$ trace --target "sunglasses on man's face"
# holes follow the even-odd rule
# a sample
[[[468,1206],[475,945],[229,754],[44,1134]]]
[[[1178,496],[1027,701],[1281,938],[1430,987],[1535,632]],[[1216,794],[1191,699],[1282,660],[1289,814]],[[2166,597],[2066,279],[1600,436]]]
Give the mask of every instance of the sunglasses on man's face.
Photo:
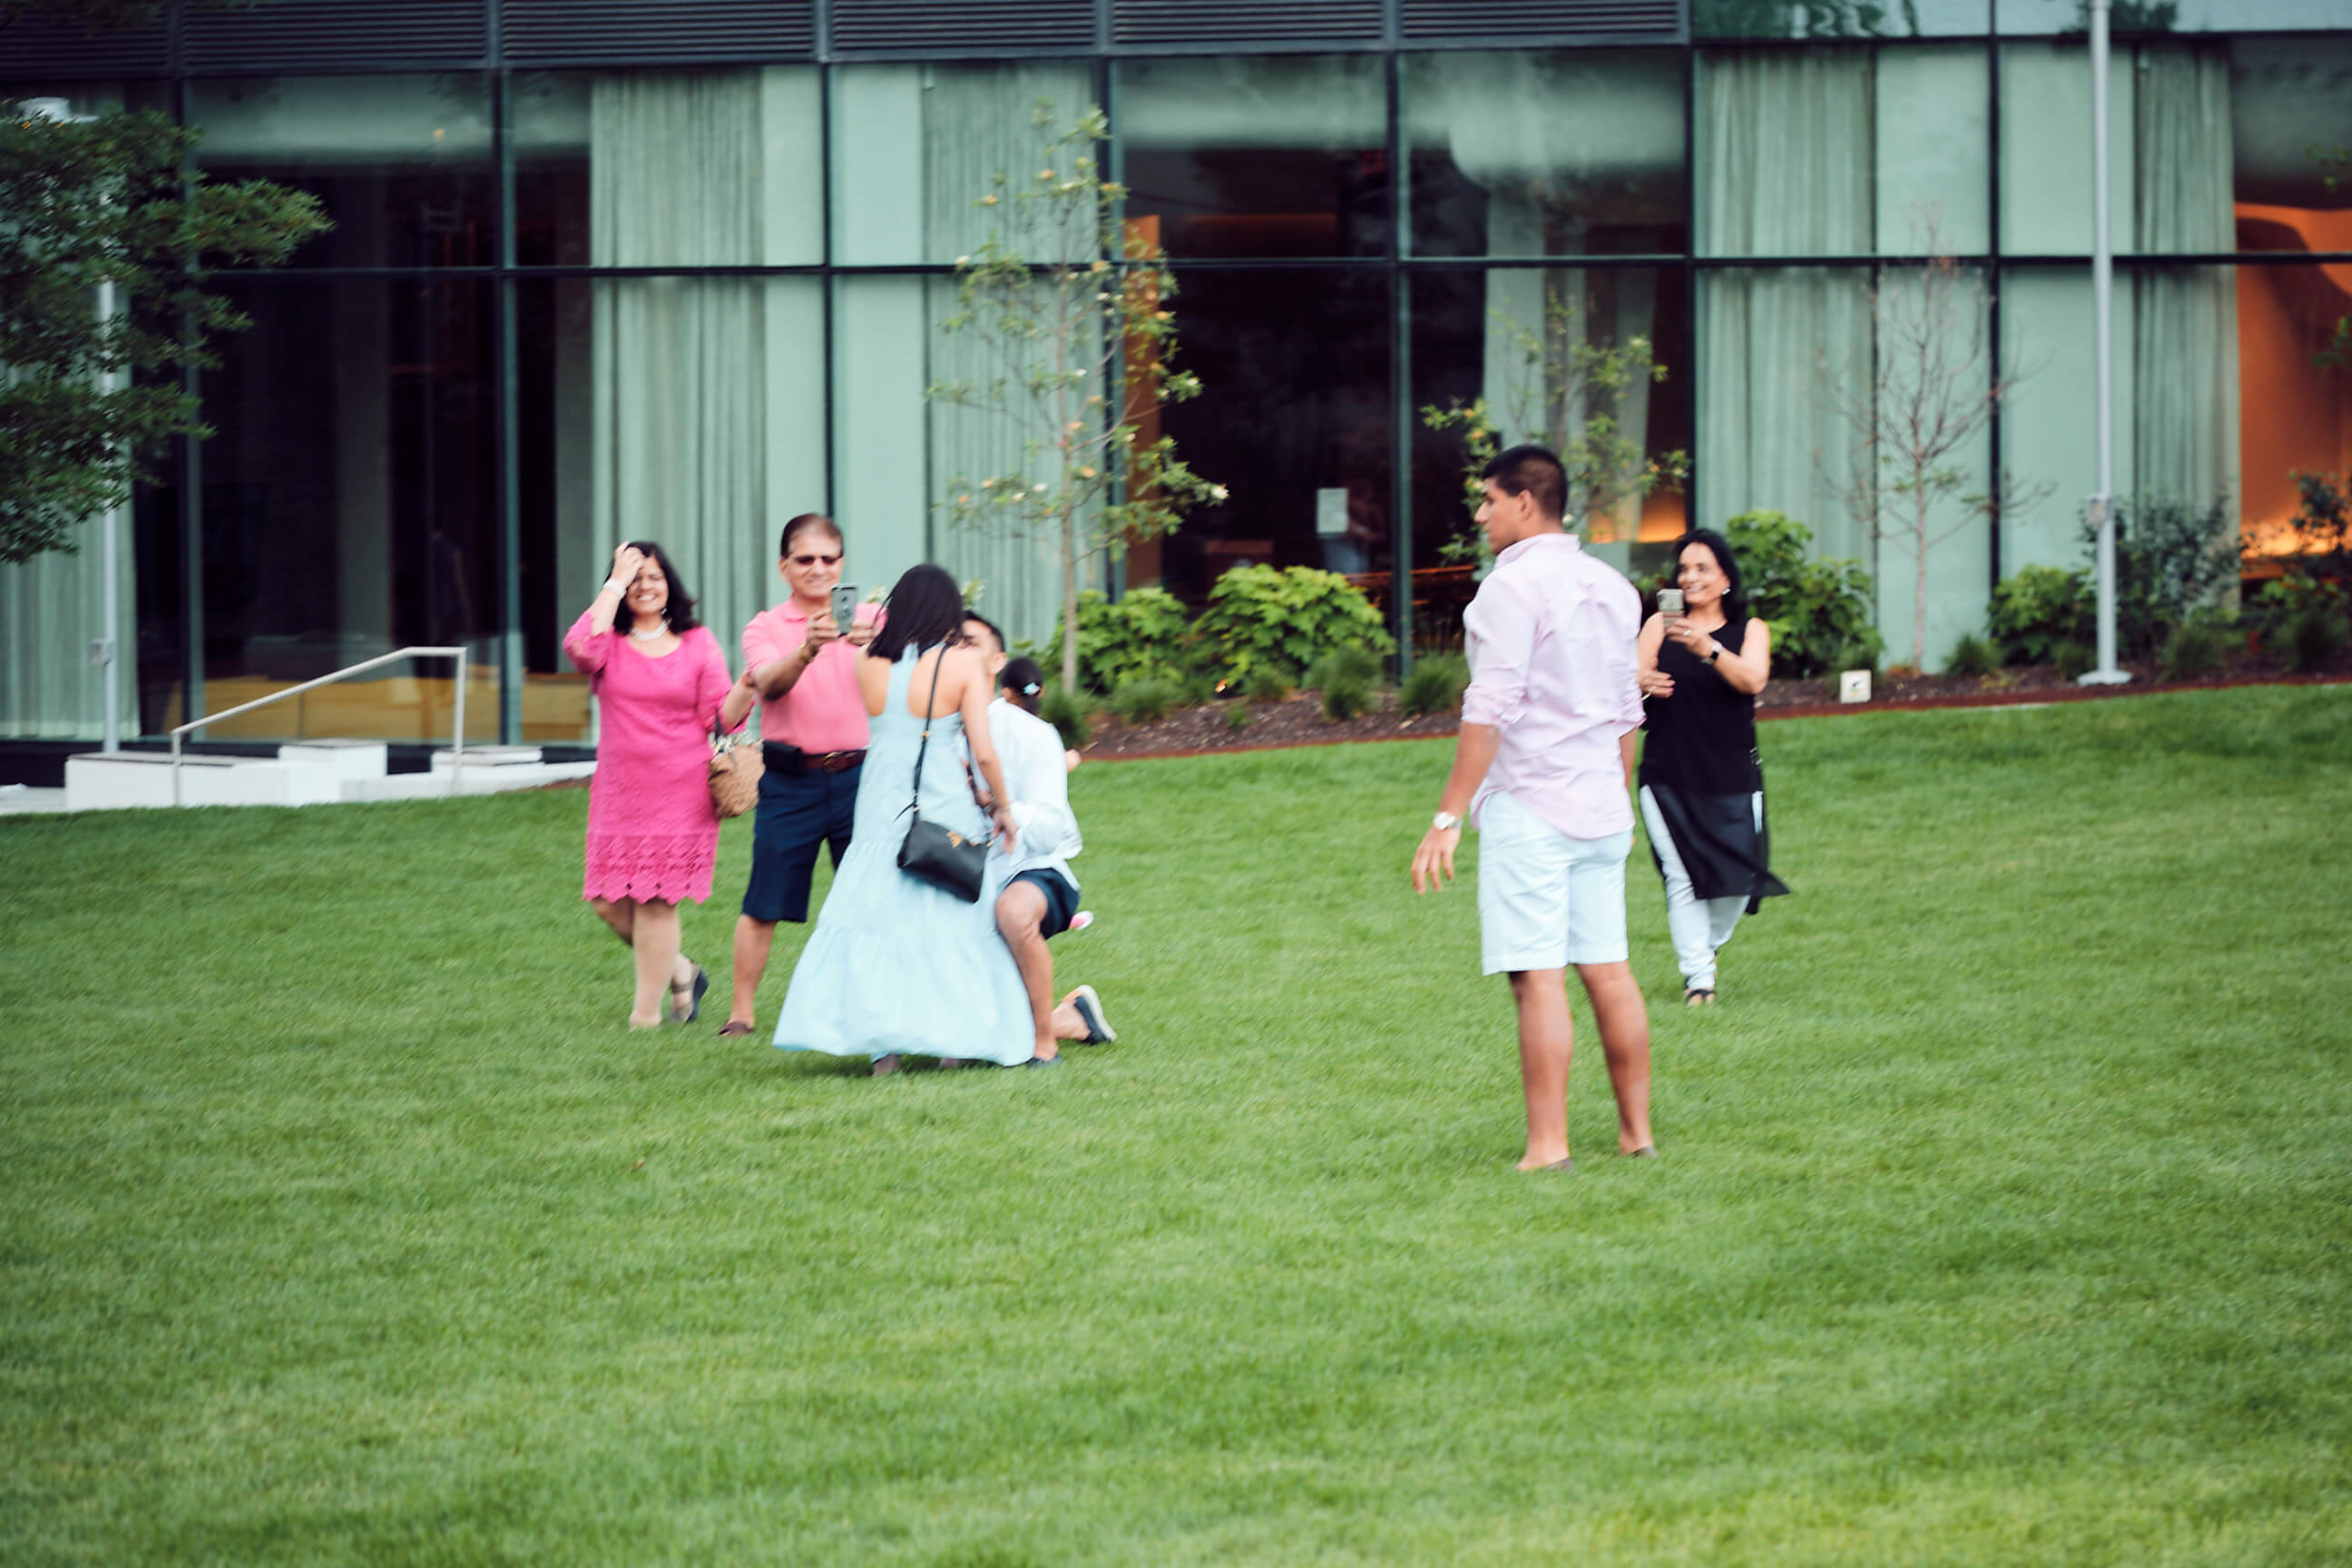
[[[828,566],[838,564],[843,558],[840,552],[829,554],[798,554],[789,558],[793,564],[804,568],[821,563]]]

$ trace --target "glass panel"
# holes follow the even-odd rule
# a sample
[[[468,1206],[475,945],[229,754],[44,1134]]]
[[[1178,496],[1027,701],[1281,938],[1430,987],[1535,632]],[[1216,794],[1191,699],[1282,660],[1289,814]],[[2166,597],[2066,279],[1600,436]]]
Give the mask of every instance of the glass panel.
[[[1000,173],[1015,181],[1033,177],[1042,135],[1032,121],[1041,100],[1050,103],[1066,127],[1095,101],[1093,68],[1086,62],[1045,60],[991,65],[862,65],[835,68],[833,87],[834,261],[843,265],[898,265],[951,262],[980,242],[985,215],[975,206]]]
[[[2088,255],[2092,244],[2091,198],[2093,174],[2089,52],[2082,46],[2030,44],[2001,46],[2000,225],[2002,250],[2011,255]],[[2136,68],[2129,48],[2111,56],[2109,75],[2110,223],[2114,244],[2119,252],[2132,248],[2136,159]]]
[[[523,265],[814,265],[822,262],[818,73],[809,67],[724,71],[531,75],[516,78],[512,100],[516,154],[517,260]]]
[[[2343,0],[2116,0],[2111,12],[2111,28],[2116,34],[2214,31],[2338,31],[2348,26]],[[2086,0],[1998,0],[1997,25],[2003,34],[2084,34],[2087,30]]]
[[[833,358],[835,515],[843,526],[861,583],[887,587],[908,567],[929,559],[934,531],[928,509],[930,492],[924,455],[929,356],[934,340],[927,310],[927,279],[911,275],[835,279]]]
[[[1263,58],[1208,58],[1126,61],[1118,65],[1118,123],[1130,216],[1159,220],[1163,246],[1174,257],[1347,257],[1388,255],[1391,227],[1383,61],[1368,56]]]
[[[152,80],[116,81],[28,80],[0,80],[0,103],[13,104],[22,100],[49,100],[44,111],[73,117],[90,116],[116,110],[155,110],[172,113],[173,96],[169,82]]]
[[[822,283],[811,278],[653,278],[528,281],[516,289],[524,731],[526,742],[585,741],[593,730],[586,683],[562,652],[562,636],[592,598],[622,537],[661,542],[698,601],[698,615],[733,657],[743,624],[773,597],[777,530],[784,518],[825,508]]]
[[[1610,448],[1590,422],[1596,414],[1610,416],[1628,447],[1654,462],[1691,448],[1692,371],[1685,276],[1679,268],[1557,268],[1423,273],[1412,285],[1412,404],[1417,415],[1412,457],[1414,597],[1425,647],[1458,642],[1460,607],[1471,587],[1463,562],[1475,528],[1465,497],[1465,453],[1457,433],[1432,429],[1418,411],[1485,401],[1505,440],[1543,440],[1580,468],[1578,447],[1598,458],[1602,478],[1587,492],[1625,488],[1623,467],[1604,459]],[[1633,570],[1685,531],[1688,498],[1676,489],[1600,497],[1598,505],[1570,504],[1583,514],[1583,533],[1593,552],[1622,570]],[[1637,384],[1623,399],[1576,382],[1569,346],[1620,346],[1637,337],[1648,340],[1668,379]],[[1518,322],[1541,323],[1549,318],[1560,329],[1531,362]]]
[[[1696,219],[1701,253],[1722,256],[1869,255],[1876,240],[1873,148],[1877,117],[1873,54],[1862,48],[1800,51],[1707,52],[1698,61]]]
[[[1199,271],[1183,277],[1180,315],[1182,362],[1209,389],[1202,397],[1165,408],[1160,426],[1191,466],[1231,493],[1225,503],[1192,510],[1181,531],[1161,542],[1156,564],[1146,552],[1129,562],[1129,582],[1159,580],[1181,597],[1199,604],[1216,577],[1234,564],[1307,565],[1357,575],[1386,608],[1383,574],[1392,566],[1390,478],[1394,410],[1390,400],[1391,305],[1387,278],[1379,272],[1299,269],[1270,271]]]
[[[2021,496],[2034,498],[2033,504],[2014,508],[2002,518],[2001,561],[2005,574],[2029,563],[2073,567],[2085,561],[2080,528],[2084,499],[2096,489],[2095,363],[2091,277],[2086,267],[2010,268],[2003,273],[2001,302],[2005,363],[2017,382],[2001,412],[2001,458]],[[2129,279],[2118,277],[2114,348],[2115,480],[2119,495],[2133,493],[2132,432],[2135,417],[2134,334],[2130,330]]]
[[[1874,101],[1876,246],[1881,254],[1980,255],[1990,247],[1989,66],[1983,47],[1891,46],[1876,52]]]
[[[2352,42],[2339,39],[2278,40],[2248,38],[2231,46],[2231,108],[2238,249],[2352,252]]]
[[[306,267],[471,267],[495,264],[497,202],[489,95],[486,79],[470,73],[429,76],[353,76],[197,80],[189,84],[190,118],[205,132],[195,150],[198,162],[215,180],[267,178],[318,193],[336,227],[299,248],[292,264]]]
[[[2244,266],[2236,269],[2243,515],[2255,550],[2265,559],[2256,576],[2276,572],[2271,557],[2290,543],[2283,525],[2298,510],[2298,491],[2291,476],[2297,471],[2352,474],[2352,372],[2346,365],[2352,350],[2352,264],[2308,266]]]
[[[1692,11],[1693,36],[1702,38],[1835,38],[1982,36],[1990,26],[1990,0],[1695,0]]]
[[[404,645],[468,643],[475,650],[467,713],[469,738],[497,736],[497,479],[490,285],[466,281],[238,279],[219,286],[255,319],[251,331],[221,339],[222,365],[205,374],[205,416],[218,433],[203,448],[202,532],[206,707],[215,711]],[[358,678],[210,730],[211,738],[337,736],[430,741],[448,735],[454,687],[446,663],[428,660]]]
[[[1510,54],[1448,53],[1408,56],[1404,60],[1407,130],[1412,157],[1412,247],[1421,255],[1495,257],[1680,252],[1685,248],[1683,57],[1679,53],[1583,51]]]

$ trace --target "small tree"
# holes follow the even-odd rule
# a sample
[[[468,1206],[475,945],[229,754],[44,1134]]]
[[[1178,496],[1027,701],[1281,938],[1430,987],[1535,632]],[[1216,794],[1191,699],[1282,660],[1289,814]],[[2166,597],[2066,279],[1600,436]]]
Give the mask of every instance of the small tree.
[[[2024,374],[1996,376],[1990,360],[1986,286],[1979,272],[1936,252],[1937,237],[1932,223],[1927,228],[1927,263],[1898,268],[1869,292],[1875,355],[1866,374],[1829,383],[1828,401],[1853,432],[1851,468],[1839,482],[1846,505],[1874,546],[1890,542],[1912,557],[1914,595],[1912,667],[1923,667],[1931,551],[1979,517],[1998,527],[2004,513],[2030,505],[2045,491],[2023,492],[2004,474],[1979,491],[1977,478],[1961,458]],[[1960,501],[1961,514],[1954,519],[1941,503]]]
[[[1488,398],[1423,408],[1423,424],[1432,430],[1460,430],[1465,447],[1465,494],[1474,509],[1483,495],[1482,468],[1501,447],[1503,429],[1535,432],[1561,459],[1568,479],[1563,516],[1570,530],[1582,535],[1594,514],[1662,489],[1678,489],[1689,474],[1688,456],[1678,449],[1652,460],[1642,445],[1625,434],[1624,416],[1630,399],[1644,396],[1669,375],[1646,336],[1634,335],[1622,344],[1588,339],[1577,307],[1561,294],[1548,288],[1541,331],[1524,327],[1505,309],[1489,311],[1494,329],[1506,336],[1513,373],[1501,398],[1507,424],[1498,428]],[[1466,523],[1441,547],[1441,557],[1450,561],[1476,559],[1484,549],[1483,534]]]
[[[215,363],[204,348],[207,334],[250,324],[223,299],[201,291],[206,260],[274,265],[329,223],[314,195],[261,182],[210,186],[186,163],[197,133],[153,112],[111,112],[82,123],[52,120],[9,103],[0,117],[0,363],[14,373],[0,388],[0,561],[16,563],[50,550],[72,551],[71,529],[84,519],[125,502],[144,472],[139,453],[171,435],[206,436],[196,399],[174,384],[138,384],[136,373]],[[99,284],[112,281],[121,303],[111,321],[98,318]],[[108,388],[100,378],[127,372],[130,384]]]
[[[943,334],[974,334],[992,351],[997,373],[985,381],[939,381],[927,389],[928,398],[997,416],[1022,442],[1019,464],[994,474],[955,477],[943,507],[954,522],[1056,543],[1061,571],[1061,626],[1077,626],[1080,574],[1097,556],[1121,552],[1130,539],[1171,533],[1190,505],[1227,495],[1179,460],[1172,437],[1145,440],[1145,419],[1162,404],[1189,400],[1202,391],[1197,377],[1171,369],[1177,347],[1171,301],[1177,286],[1157,248],[1125,237],[1117,215],[1125,187],[1100,177],[1097,149],[1108,134],[1102,110],[1092,107],[1065,128],[1052,102],[1040,100],[1033,116],[1042,154],[1037,174],[1019,181],[1000,171],[978,202],[996,221],[988,237],[971,256],[958,258],[959,309],[940,326]],[[1078,637],[1062,638],[1062,686],[1076,689]]]

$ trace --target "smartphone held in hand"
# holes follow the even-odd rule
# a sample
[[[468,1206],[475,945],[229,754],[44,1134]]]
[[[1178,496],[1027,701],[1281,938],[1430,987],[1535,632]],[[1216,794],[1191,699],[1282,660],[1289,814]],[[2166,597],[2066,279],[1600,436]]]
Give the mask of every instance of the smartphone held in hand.
[[[831,615],[837,631],[846,633],[853,624],[855,612],[857,605],[859,590],[856,584],[845,582],[834,586],[831,591]]]
[[[1685,613],[1685,595],[1679,587],[1667,587],[1658,591],[1658,610],[1661,615],[1670,619],[1680,618]]]

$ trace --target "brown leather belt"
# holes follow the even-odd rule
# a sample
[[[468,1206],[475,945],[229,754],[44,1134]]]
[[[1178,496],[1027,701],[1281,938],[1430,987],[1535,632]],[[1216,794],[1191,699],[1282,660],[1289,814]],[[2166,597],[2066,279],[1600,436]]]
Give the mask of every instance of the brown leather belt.
[[[768,766],[786,774],[810,771],[839,773],[859,765],[866,755],[864,750],[809,753],[793,747],[768,742],[763,746],[763,759]]]

